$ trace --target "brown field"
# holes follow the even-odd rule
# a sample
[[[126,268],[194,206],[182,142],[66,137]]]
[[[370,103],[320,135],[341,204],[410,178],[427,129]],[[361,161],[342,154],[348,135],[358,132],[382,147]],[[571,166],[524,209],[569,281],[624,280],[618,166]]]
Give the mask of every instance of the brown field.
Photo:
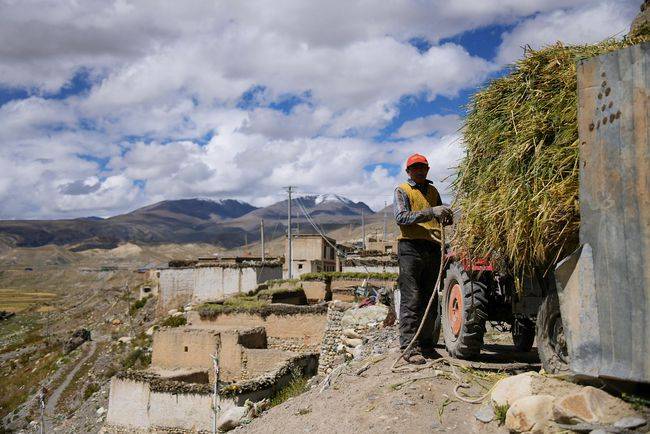
[[[27,310],[33,307],[47,311],[50,310],[49,302],[53,301],[57,296],[57,294],[46,292],[32,292],[16,289],[6,289],[0,289],[0,310],[12,312],[19,312]]]

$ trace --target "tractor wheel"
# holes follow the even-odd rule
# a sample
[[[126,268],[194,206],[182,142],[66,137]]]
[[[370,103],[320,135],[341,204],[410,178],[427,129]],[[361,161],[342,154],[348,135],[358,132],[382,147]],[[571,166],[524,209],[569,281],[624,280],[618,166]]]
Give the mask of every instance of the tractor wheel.
[[[539,309],[537,320],[537,344],[539,356],[543,366],[546,372],[554,374],[566,373],[570,372],[568,350],[563,328],[563,324],[560,309],[558,296],[556,292],[552,292],[546,296]]]
[[[471,281],[459,263],[454,262],[448,267],[444,283],[442,300],[442,329],[446,348],[450,355],[457,358],[471,358],[477,356],[480,352],[483,342],[487,317],[487,299],[486,288],[482,283]]]
[[[519,352],[529,352],[532,348],[534,342],[536,330],[535,329],[535,323],[527,318],[515,318],[513,322],[511,331],[515,349]]]

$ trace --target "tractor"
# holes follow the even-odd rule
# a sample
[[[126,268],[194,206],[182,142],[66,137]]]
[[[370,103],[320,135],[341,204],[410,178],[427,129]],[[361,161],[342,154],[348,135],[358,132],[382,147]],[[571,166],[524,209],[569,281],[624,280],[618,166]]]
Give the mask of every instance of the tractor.
[[[516,351],[529,351],[535,339],[542,364],[548,373],[565,372],[587,377],[650,384],[650,271],[650,163],[649,117],[650,106],[648,102],[650,43],[646,42],[588,59],[579,60],[577,66],[578,88],[579,178],[579,201],[580,211],[579,248],[542,274],[523,278],[521,293],[517,292],[512,277],[499,273],[487,259],[472,260],[448,251],[444,279],[438,290],[439,312],[435,338],[442,332],[446,348],[452,357],[473,358],[480,353],[488,320],[510,327]],[[604,118],[602,112],[613,104],[617,113],[609,118]],[[614,100],[606,107],[602,102],[603,94]]]

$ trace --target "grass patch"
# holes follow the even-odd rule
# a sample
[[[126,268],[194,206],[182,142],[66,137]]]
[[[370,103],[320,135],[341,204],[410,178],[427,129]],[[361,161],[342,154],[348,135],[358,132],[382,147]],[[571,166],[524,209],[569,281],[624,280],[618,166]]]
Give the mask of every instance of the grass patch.
[[[578,60],[603,54],[649,39],[646,35],[621,41],[609,40],[593,45],[568,46],[558,43],[539,50],[527,49],[523,58],[510,67],[510,73],[493,81],[473,96],[463,128],[464,157],[460,163],[453,185],[455,196],[454,206],[462,216],[457,225],[453,241],[455,251],[462,252],[471,258],[489,257],[501,272],[515,276],[517,288],[521,289],[522,276],[544,272],[577,247],[580,218],[579,209],[579,145],[577,115],[577,81],[576,64]]]
[[[300,376],[293,379],[288,385],[281,389],[275,392],[272,396],[270,400],[270,406],[272,407],[281,404],[286,401],[290,398],[300,395],[308,390],[308,380],[304,377]]]
[[[621,397],[624,401],[628,402],[636,411],[641,411],[650,408],[650,399],[639,396],[632,394],[627,393],[623,393]]]
[[[150,295],[136,301],[130,306],[129,311],[130,315],[132,315],[132,316],[136,314],[138,310],[144,307],[151,296]]]
[[[85,400],[89,399],[92,395],[100,390],[100,386],[96,383],[92,383],[88,384],[84,390],[84,400]]]
[[[20,289],[8,289],[0,289],[0,310],[3,310],[11,312],[21,312],[29,309],[32,307],[39,306],[50,302],[56,298],[57,294],[46,292],[41,292],[27,291]]]
[[[60,352],[54,352],[48,353],[48,349],[43,349],[28,354],[20,366],[16,365],[7,364],[2,367],[0,371],[0,402],[0,419],[5,417],[9,413],[25,402],[30,395],[36,392],[41,382],[56,368],[55,364],[60,356]]]
[[[502,405],[494,404],[494,408],[495,420],[497,420],[500,426],[504,424],[505,424],[506,415],[510,405],[506,404]]]
[[[147,351],[141,348],[136,348],[129,353],[122,362],[122,367],[125,369],[143,369],[149,367],[151,363],[151,354]]]
[[[187,319],[183,316],[171,316],[169,317],[168,317],[163,321],[161,325],[163,326],[170,327],[177,327],[185,325],[187,323]]]

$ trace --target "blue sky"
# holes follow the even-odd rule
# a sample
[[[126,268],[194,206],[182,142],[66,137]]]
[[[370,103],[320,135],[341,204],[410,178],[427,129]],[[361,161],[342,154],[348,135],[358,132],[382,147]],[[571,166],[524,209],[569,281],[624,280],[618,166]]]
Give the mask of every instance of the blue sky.
[[[500,74],[522,54],[522,46],[540,47],[560,40],[569,43],[587,43],[624,35],[638,9],[638,0],[512,0],[471,2],[413,1],[379,2],[370,9],[364,1],[319,2],[306,7],[300,0],[278,0],[269,14],[263,1],[237,3],[202,0],[157,3],[89,0],[82,2],[64,1],[21,2],[4,7],[0,19],[0,36],[5,43],[0,48],[0,204],[0,219],[60,218],[115,215],[159,200],[195,197],[216,199],[235,198],[261,206],[283,199],[282,186],[290,184],[305,192],[336,193],[380,209],[402,177],[402,162],[415,151],[430,158],[431,177],[448,201],[453,196],[448,183],[463,149],[460,128],[469,99],[475,90]]]

